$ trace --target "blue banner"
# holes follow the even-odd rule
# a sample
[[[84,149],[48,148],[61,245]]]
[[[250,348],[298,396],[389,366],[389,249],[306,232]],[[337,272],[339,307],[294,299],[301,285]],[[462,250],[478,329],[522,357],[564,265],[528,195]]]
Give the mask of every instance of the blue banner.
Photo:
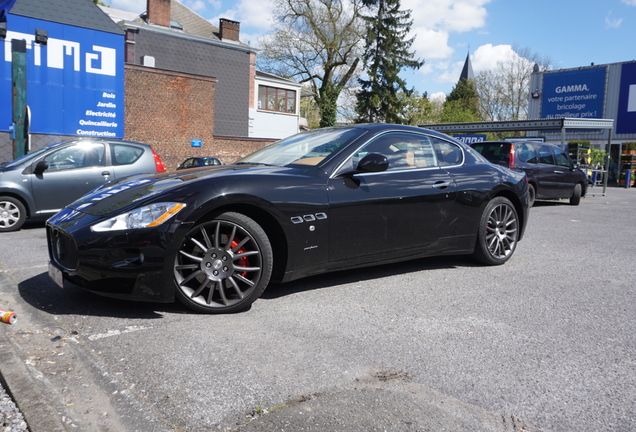
[[[605,92],[606,70],[605,66],[596,68],[544,74],[543,83],[542,110],[542,118],[548,119],[567,118],[603,118],[603,111]]]
[[[124,36],[8,14],[7,35],[4,41],[0,40],[0,107],[11,107],[11,86],[12,66],[11,39],[22,39],[27,41],[27,100],[31,113],[31,133],[95,137],[124,138]],[[11,122],[11,110],[0,109],[0,130],[8,132]],[[35,29],[47,30],[48,34],[46,45],[35,42]]]
[[[625,133],[636,133],[636,63],[623,63],[621,71],[621,76],[618,111],[617,114],[616,133],[620,134]]]

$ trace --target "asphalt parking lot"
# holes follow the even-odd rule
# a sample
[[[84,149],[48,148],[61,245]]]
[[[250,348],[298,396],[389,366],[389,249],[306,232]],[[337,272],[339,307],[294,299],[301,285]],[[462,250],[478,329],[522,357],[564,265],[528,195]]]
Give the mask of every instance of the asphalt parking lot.
[[[132,303],[101,298],[69,285],[62,291],[48,278],[46,242],[43,224],[32,224],[19,232],[0,234],[0,309],[16,311],[19,320],[13,325],[0,324],[0,372],[33,432],[69,431],[512,431],[632,431],[636,429],[636,283],[636,189],[609,188],[606,196],[587,197],[576,207],[563,202],[539,202],[531,209],[530,224],[512,259],[501,267],[482,267],[463,257],[425,259],[321,276],[270,287],[248,312],[223,316],[198,316],[178,304]]]

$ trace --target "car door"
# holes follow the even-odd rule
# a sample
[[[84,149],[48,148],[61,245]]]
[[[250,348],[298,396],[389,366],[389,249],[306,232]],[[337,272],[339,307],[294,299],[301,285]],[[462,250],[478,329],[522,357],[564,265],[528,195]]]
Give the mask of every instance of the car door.
[[[32,191],[37,213],[52,213],[57,211],[105,182],[103,174],[105,158],[105,149],[103,143],[88,141],[79,141],[50,153],[34,162],[34,165],[41,161],[47,162],[48,166],[41,174],[30,174]]]
[[[560,176],[558,177],[559,183],[559,188],[558,197],[563,198],[569,198],[572,194],[575,185],[579,180],[573,167],[573,163],[567,154],[562,150],[558,148],[553,148],[555,156],[555,172]]]
[[[538,183],[537,196],[539,198],[556,198],[560,196],[563,178],[563,170],[556,166],[553,150],[553,146],[546,144],[537,143],[536,146],[538,159],[537,170]]]
[[[433,244],[447,233],[447,216],[454,204],[456,196],[456,186],[451,175],[440,167],[429,136],[417,134],[392,132],[375,138],[358,150],[329,180],[328,188],[330,207],[330,227],[329,260],[332,264],[343,261],[343,265],[354,265],[358,262],[374,261],[376,257],[384,259],[411,255]],[[357,162],[369,153],[383,154],[389,160],[389,168],[382,172],[341,175],[357,166]]]

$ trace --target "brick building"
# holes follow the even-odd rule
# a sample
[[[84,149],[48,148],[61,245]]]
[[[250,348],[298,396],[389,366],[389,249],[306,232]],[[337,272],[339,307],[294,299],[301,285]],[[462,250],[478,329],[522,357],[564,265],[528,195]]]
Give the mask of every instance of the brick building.
[[[216,27],[177,1],[171,0],[147,0],[147,11],[139,15],[99,6],[85,0],[47,0],[44,15],[39,0],[17,0],[10,12],[37,19],[35,25],[44,28],[51,26],[50,36],[57,37],[55,24],[61,23],[65,26],[89,26],[95,31],[91,42],[86,38],[63,42],[75,48],[78,59],[107,33],[115,34],[122,40],[113,57],[118,65],[113,78],[122,82],[122,91],[107,90],[120,99],[104,105],[115,111],[100,113],[117,118],[110,125],[118,125],[119,130],[91,131],[92,136],[107,136],[147,142],[160,154],[169,168],[173,168],[188,156],[216,156],[226,164],[275,140],[299,131],[300,118],[298,113],[301,89],[298,83],[256,71],[255,63],[257,50],[240,41],[240,23],[222,18]],[[75,123],[84,121],[66,116],[48,130],[40,131],[36,126],[31,132],[31,150],[75,136]],[[38,65],[38,54],[50,59],[57,52],[65,73],[82,74],[65,55],[46,46],[27,41],[30,66],[39,78],[51,62]],[[0,162],[10,160],[11,140],[7,130],[0,126]],[[78,111],[82,114],[95,111],[73,106],[69,108],[53,108],[47,113]],[[96,75],[65,78],[79,82],[91,81]],[[38,119],[49,115],[37,110]],[[100,55],[88,53],[86,58]],[[8,27],[12,27],[11,14]],[[87,65],[88,73],[93,69]]]

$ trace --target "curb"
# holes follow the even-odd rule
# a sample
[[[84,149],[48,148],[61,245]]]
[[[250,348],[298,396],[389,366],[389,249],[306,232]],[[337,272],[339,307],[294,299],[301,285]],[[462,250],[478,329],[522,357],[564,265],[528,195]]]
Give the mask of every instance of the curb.
[[[68,430],[63,423],[60,415],[47,398],[42,383],[37,380],[19,355],[19,351],[8,336],[8,329],[4,324],[0,324],[0,372],[0,378],[7,392],[13,399],[24,418],[31,432],[64,432]],[[9,279],[5,274],[0,273],[0,286],[6,287],[15,286],[14,282]]]

